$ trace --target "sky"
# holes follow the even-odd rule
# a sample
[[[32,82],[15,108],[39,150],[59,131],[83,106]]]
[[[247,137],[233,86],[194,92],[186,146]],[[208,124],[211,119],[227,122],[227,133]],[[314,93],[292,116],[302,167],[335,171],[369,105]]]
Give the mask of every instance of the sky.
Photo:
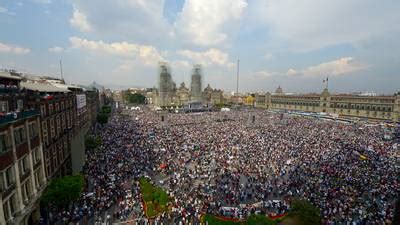
[[[214,88],[232,91],[236,89],[236,75],[238,58],[240,77],[239,91],[273,92],[280,85],[286,93],[321,92],[325,86],[323,80],[329,76],[329,91],[337,92],[371,91],[382,94],[392,94],[400,89],[400,1],[394,0],[221,0],[0,0],[0,68],[15,69],[19,71],[60,77],[59,61],[62,60],[64,78],[68,83],[89,84],[95,81],[110,88],[145,87],[157,86],[158,62],[169,62],[173,79],[178,85],[184,81],[189,87],[191,70],[194,64],[201,64],[203,71],[203,86],[209,84]]]

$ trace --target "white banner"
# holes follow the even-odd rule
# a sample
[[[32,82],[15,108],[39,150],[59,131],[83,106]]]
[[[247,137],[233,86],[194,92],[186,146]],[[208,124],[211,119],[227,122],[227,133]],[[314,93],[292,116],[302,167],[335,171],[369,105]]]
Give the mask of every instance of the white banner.
[[[86,106],[86,95],[84,94],[78,94],[77,96],[76,94],[77,109],[84,108],[82,107]]]

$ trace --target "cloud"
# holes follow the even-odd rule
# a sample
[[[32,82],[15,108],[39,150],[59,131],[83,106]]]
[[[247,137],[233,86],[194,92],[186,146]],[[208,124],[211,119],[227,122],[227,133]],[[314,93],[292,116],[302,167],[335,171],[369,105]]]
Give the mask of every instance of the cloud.
[[[205,46],[215,45],[223,42],[227,40],[229,31],[238,24],[237,22],[241,17],[247,6],[247,2],[244,0],[220,0],[216,1],[210,0],[205,1],[203,0],[186,0],[184,4],[182,12],[181,12],[175,25],[176,29],[188,40],[198,45]]]
[[[32,2],[40,4],[50,4],[53,2],[50,0],[31,0]]]
[[[122,57],[128,57],[135,58],[141,61],[147,65],[154,64],[154,65],[160,61],[164,60],[161,55],[155,47],[147,45],[142,45],[134,44],[126,42],[118,42],[108,43],[101,41],[93,41],[85,39],[82,39],[78,37],[71,37],[70,39],[71,47],[73,48],[87,50],[99,53],[119,56]]]
[[[50,48],[47,50],[50,52],[56,53],[63,52],[65,49],[61,47],[57,46]]]
[[[343,58],[337,59],[332,61],[326,62],[313,66],[308,67],[300,71],[293,69],[289,69],[286,74],[289,76],[294,76],[301,75],[309,77],[320,76],[338,76],[348,74],[367,69],[369,66],[360,62],[356,61],[353,57],[344,57]]]
[[[266,60],[270,60],[274,57],[273,54],[269,53],[266,53],[264,56],[264,57]]]
[[[286,0],[262,0],[259,4],[258,15],[274,36],[279,44],[286,40],[289,50],[298,51],[309,51],[342,44],[349,44],[353,45],[363,41],[378,38],[382,35],[389,33],[400,34],[400,14],[397,12],[400,7],[400,1],[393,1],[383,4],[374,0],[354,0],[350,1],[344,0],[327,1],[313,0],[300,0],[296,1]]]
[[[117,67],[113,72],[116,73],[124,73],[132,71],[134,69],[134,65],[132,61],[125,61]]]
[[[286,75],[290,76],[299,75],[300,73],[300,72],[294,69],[290,68],[287,72]]]
[[[270,77],[279,75],[278,73],[264,70],[260,70],[262,71],[258,71],[254,73],[253,78],[256,80],[258,80],[270,78]]]
[[[171,64],[172,67],[179,68],[189,68],[191,66],[189,62],[185,60],[175,60],[177,61],[172,61]]]
[[[168,37],[173,36],[172,27],[163,16],[164,0],[102,0],[100,4],[98,0],[73,0],[74,10],[71,20],[74,20],[77,27],[89,27],[91,34],[97,35],[103,38],[107,38],[109,37],[121,39],[127,39],[142,43],[149,43],[156,40],[158,44],[162,41],[167,41]],[[79,26],[78,21],[82,21],[83,26]]]
[[[14,12],[9,11],[8,9],[1,6],[0,7],[0,15],[1,13],[4,14],[12,16],[16,15],[16,13]]]
[[[22,55],[28,54],[31,50],[29,48],[25,48],[13,45],[3,44],[5,43],[0,43],[0,53],[8,53]]]
[[[73,12],[72,18],[69,21],[72,26],[79,29],[80,31],[87,32],[91,30],[91,27],[87,19],[86,15],[81,12],[80,12],[78,8],[74,7]]]
[[[228,54],[219,50],[219,49],[212,48],[208,50],[201,52],[197,52],[189,50],[182,50],[177,52],[178,54],[179,55],[183,56],[191,60],[193,63],[198,64],[202,64],[206,66],[211,65],[225,66],[230,67],[234,66],[234,64],[230,62],[229,61]]]

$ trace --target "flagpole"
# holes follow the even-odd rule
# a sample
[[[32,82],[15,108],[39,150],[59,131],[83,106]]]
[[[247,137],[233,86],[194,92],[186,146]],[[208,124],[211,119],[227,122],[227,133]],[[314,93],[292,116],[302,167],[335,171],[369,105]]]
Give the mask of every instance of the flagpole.
[[[329,86],[329,82],[328,77],[330,76],[327,76],[326,81],[326,88],[327,90]]]

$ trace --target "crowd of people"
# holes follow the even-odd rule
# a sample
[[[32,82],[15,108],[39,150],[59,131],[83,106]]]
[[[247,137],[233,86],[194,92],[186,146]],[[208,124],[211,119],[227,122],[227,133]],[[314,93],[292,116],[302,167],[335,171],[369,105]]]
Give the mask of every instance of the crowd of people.
[[[187,221],[198,222],[200,215],[206,213],[236,218],[245,218],[251,214],[257,212],[269,215],[278,215],[289,211],[291,199],[296,198],[306,199],[320,209],[324,224],[343,224],[352,222],[356,224],[372,223],[377,224],[389,223],[394,214],[394,204],[400,190],[398,161],[398,150],[392,141],[383,141],[384,130],[380,125],[373,126],[369,124],[347,124],[335,121],[278,114],[260,110],[233,111],[227,112],[209,112],[185,114],[162,114],[144,109],[140,111],[127,111],[114,113],[109,123],[97,130],[103,141],[101,147],[87,152],[87,160],[83,171],[88,185],[82,196],[69,211],[59,213],[65,220],[74,221],[91,218],[96,222],[105,220],[120,221],[135,219],[145,219],[141,202],[140,190],[137,180],[144,175],[150,177],[155,184],[164,188],[171,197],[171,213],[161,215],[155,220],[166,221]]]

